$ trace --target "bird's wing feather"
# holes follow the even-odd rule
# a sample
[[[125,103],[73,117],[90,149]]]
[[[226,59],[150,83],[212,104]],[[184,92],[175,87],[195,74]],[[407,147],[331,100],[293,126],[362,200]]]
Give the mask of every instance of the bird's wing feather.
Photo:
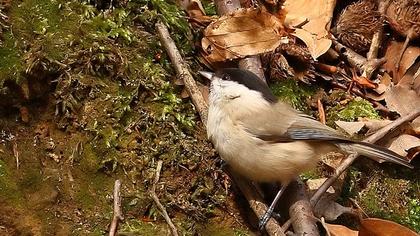
[[[350,141],[349,139],[335,130],[315,120],[311,117],[295,110],[286,104],[280,103],[280,102],[268,109],[262,110],[260,114],[254,114],[247,117],[242,117],[241,122],[245,129],[256,137],[266,141],[279,142],[284,142],[296,140],[325,140]]]

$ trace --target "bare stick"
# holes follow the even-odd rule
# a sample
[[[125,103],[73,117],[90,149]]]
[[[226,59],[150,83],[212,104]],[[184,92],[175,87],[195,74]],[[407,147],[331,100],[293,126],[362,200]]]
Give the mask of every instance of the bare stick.
[[[175,43],[170,36],[168,29],[163,23],[159,22],[155,24],[161,41],[168,54],[177,73],[177,76],[182,79],[189,94],[200,116],[203,123],[206,124],[207,120],[207,114],[208,106],[204,99],[204,98],[188,69],[187,64],[183,61],[182,57],[177,48]]]
[[[377,70],[381,65],[385,63],[386,59],[385,58],[377,59],[378,54],[380,46],[382,45],[383,37],[383,26],[381,26],[378,30],[373,36],[369,51],[367,54],[367,61],[365,65],[364,66],[362,76],[368,79],[370,79],[375,70]]]
[[[171,234],[174,236],[178,236],[178,234],[177,230],[175,226],[171,220],[165,208],[161,203],[156,193],[156,187],[159,181],[160,175],[161,170],[163,161],[161,160],[160,159],[157,163],[157,165],[155,173],[155,179],[154,179],[152,187],[150,191],[150,194],[155,203],[159,210],[161,214],[162,215],[169,226],[171,231]]]
[[[315,206],[317,204],[321,197],[326,191],[335,181],[354,161],[359,156],[356,154],[351,154],[337,167],[333,175],[326,180],[321,186],[314,194],[311,199],[312,206]],[[403,124],[409,122],[413,120],[420,115],[420,109],[417,110],[410,114],[404,117],[399,118],[386,126],[380,129],[374,134],[365,139],[364,138],[364,142],[373,143],[377,142],[387,134],[391,132]]]
[[[121,182],[120,180],[116,180],[114,185],[113,198],[114,205],[113,206],[113,217],[110,228],[109,232],[109,236],[115,236],[116,234],[119,222],[120,221],[124,220],[124,217],[122,213],[121,206],[121,193],[120,195]]]
[[[248,181],[235,174],[229,166],[227,165],[226,170],[229,174],[238,188],[239,188],[246,199],[247,199],[250,206],[254,213],[260,218],[266,212],[268,208],[260,194],[256,191],[254,186]],[[270,218],[265,227],[267,233],[271,236],[284,236],[283,231],[278,222],[274,218]]]
[[[351,66],[357,69],[360,74],[363,70],[363,66],[364,66],[366,62],[366,58],[365,58],[357,53],[351,49],[338,42],[337,40],[333,40],[334,47],[336,51],[340,53],[349,63]]]
[[[13,154],[15,158],[16,162],[16,168],[19,169],[20,164],[19,157],[19,153],[17,144],[16,140],[13,140],[12,145]]]
[[[314,217],[311,204],[308,199],[308,193],[307,195],[305,184],[300,180],[291,182],[288,188],[287,196],[285,196],[286,201],[290,201],[289,213],[291,221],[295,235],[310,235],[312,236],[319,235],[319,231],[316,225],[315,217]],[[294,194],[299,193],[301,194]]]

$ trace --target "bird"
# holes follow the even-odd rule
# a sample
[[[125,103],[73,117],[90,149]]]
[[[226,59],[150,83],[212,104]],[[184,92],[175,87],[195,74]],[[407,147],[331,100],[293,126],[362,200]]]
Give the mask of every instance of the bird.
[[[304,171],[314,168],[322,155],[333,151],[340,151],[344,153],[357,153],[375,159],[391,162],[412,168],[408,161],[401,156],[392,151],[380,146],[350,139],[334,129],[293,108],[289,105],[279,100],[271,91],[267,84],[261,80],[252,71],[236,68],[225,68],[214,72],[198,71],[203,76],[211,80],[210,84],[208,118],[206,128],[208,137],[223,160],[237,173],[253,181],[258,182],[280,183],[282,186],[268,209],[259,221],[259,229],[263,229],[270,218],[278,201],[288,184]]]

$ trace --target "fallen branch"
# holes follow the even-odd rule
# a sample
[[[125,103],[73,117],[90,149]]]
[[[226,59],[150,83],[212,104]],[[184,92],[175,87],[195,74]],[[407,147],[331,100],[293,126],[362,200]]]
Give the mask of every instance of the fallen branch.
[[[332,40],[335,50],[341,54],[349,63],[351,66],[357,69],[359,73],[362,73],[364,65],[366,64],[366,58],[365,58],[357,53],[356,52],[340,43],[336,40]]]
[[[206,124],[207,122],[207,114],[208,106],[199,88],[195,82],[194,79],[189,71],[187,66],[178,50],[174,41],[170,36],[168,29],[163,23],[159,22],[155,24],[161,41],[168,54],[177,73],[177,76],[182,79],[189,94],[200,116],[203,123]]]
[[[292,226],[293,224],[294,235],[305,235],[312,236],[319,235],[319,231],[316,225],[316,221],[313,212],[311,204],[309,200],[305,185],[302,181],[298,180],[299,181],[294,181],[289,184],[288,189],[287,195],[285,198],[289,203],[289,213]],[[301,194],[295,194],[299,192]]]
[[[382,45],[383,37],[383,26],[381,26],[378,30],[373,36],[369,51],[367,54],[367,59],[366,63],[363,67],[363,70],[362,77],[369,79],[371,78],[373,73],[382,65],[386,62],[386,58],[377,58],[380,46]]]
[[[110,228],[109,232],[109,236],[115,236],[116,234],[119,222],[120,221],[124,220],[124,217],[122,213],[121,206],[121,193],[120,195],[121,182],[120,180],[116,180],[114,185],[113,196],[113,203],[114,201],[113,208],[113,217]]]
[[[317,204],[321,197],[326,191],[336,180],[358,157],[358,154],[351,154],[337,167],[333,175],[328,178],[314,194],[311,198],[311,203],[313,207]],[[391,123],[380,129],[374,134],[365,139],[364,138],[364,142],[373,143],[377,142],[382,138],[389,133],[393,131],[404,123],[409,122],[420,116],[420,109],[417,110],[410,114],[404,117],[399,118]]]
[[[178,236],[178,233],[176,228],[169,216],[165,208],[161,203],[156,193],[156,187],[159,181],[160,175],[161,170],[163,161],[159,160],[157,163],[157,165],[155,173],[155,179],[154,179],[152,187],[150,191],[150,194],[162,216],[163,216],[165,220],[169,226],[171,231],[171,234],[174,236]]]
[[[259,192],[255,190],[255,187],[248,181],[233,173],[229,166],[226,167],[226,172],[228,172],[233,181],[240,190],[246,199],[247,199],[250,206],[254,213],[260,218],[266,212],[268,208]],[[283,229],[279,225],[279,224],[274,218],[270,218],[265,227],[265,228],[269,235],[276,236],[284,236]]]

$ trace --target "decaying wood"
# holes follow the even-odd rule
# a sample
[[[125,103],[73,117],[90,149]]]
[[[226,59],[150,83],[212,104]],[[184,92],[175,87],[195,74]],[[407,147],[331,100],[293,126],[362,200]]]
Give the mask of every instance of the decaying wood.
[[[194,79],[189,71],[187,66],[177,48],[175,43],[171,37],[167,28],[163,23],[159,22],[156,25],[156,26],[161,42],[165,48],[170,58],[179,78],[182,79],[189,94],[200,116],[203,123],[206,124],[207,122],[207,114],[208,106],[199,88],[195,82]]]
[[[293,225],[294,235],[308,235],[314,236],[319,235],[319,231],[316,225],[316,222],[311,204],[309,200],[305,185],[302,181],[298,180],[290,183],[287,190],[288,190],[286,198],[290,200],[289,205],[290,203],[289,212],[292,227]]]
[[[157,165],[155,173],[155,179],[154,179],[152,187],[150,191],[150,194],[162,216],[163,216],[165,220],[169,226],[171,231],[171,234],[174,236],[178,236],[178,233],[176,228],[169,216],[165,208],[161,203],[156,193],[156,187],[159,181],[160,175],[161,170],[163,161],[161,160],[160,159],[157,163]]]
[[[120,221],[124,220],[124,218],[121,207],[121,193],[120,195],[121,182],[120,180],[116,180],[114,184],[113,197],[113,217],[110,228],[109,232],[109,236],[112,236],[117,235],[117,230],[119,222]]]
[[[321,186],[314,194],[311,198],[311,203],[314,207],[326,191],[344,171],[357,159],[358,155],[356,154],[351,154],[337,167],[333,175],[326,180]],[[420,109],[418,109],[409,115],[400,118],[380,129],[374,134],[363,140],[365,141],[363,142],[374,143],[378,141],[386,135],[390,133],[403,124],[411,121],[420,116]]]

